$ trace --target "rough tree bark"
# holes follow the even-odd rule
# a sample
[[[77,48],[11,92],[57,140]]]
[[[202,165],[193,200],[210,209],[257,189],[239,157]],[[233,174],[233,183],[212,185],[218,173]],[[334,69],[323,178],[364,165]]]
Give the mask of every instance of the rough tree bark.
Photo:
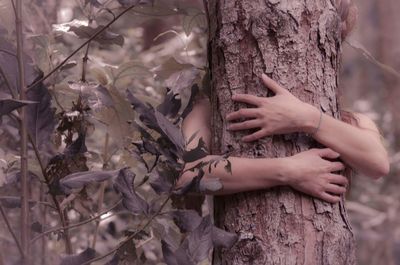
[[[246,157],[275,157],[288,156],[316,145],[307,135],[297,134],[270,137],[249,145],[241,143],[239,134],[232,134],[226,130],[226,114],[238,108],[239,104],[232,104],[231,95],[235,93],[248,93],[261,96],[270,95],[260,82],[259,78],[262,72],[267,73],[301,99],[320,107],[325,113],[339,118],[336,96],[341,46],[340,18],[334,5],[334,1],[325,0],[302,1],[298,0],[208,0],[208,7],[210,30],[209,59],[211,70],[211,97],[213,112],[212,124],[213,132],[213,153],[222,153],[233,147],[234,155]],[[343,203],[332,205],[299,193],[287,187],[282,187],[264,191],[256,191],[215,198],[215,223],[227,230],[240,233],[242,238],[234,248],[217,253],[214,258],[214,264],[305,264],[309,265],[318,264],[355,264],[354,240]]]

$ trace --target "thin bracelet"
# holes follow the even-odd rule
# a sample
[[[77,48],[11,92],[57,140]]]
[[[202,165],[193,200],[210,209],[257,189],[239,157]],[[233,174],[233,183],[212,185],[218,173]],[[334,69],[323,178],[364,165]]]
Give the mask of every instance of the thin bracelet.
[[[320,116],[317,128],[316,127],[315,131],[310,134],[308,134],[312,137],[319,131],[322,121],[322,119],[323,113],[321,109],[319,107],[320,115]]]

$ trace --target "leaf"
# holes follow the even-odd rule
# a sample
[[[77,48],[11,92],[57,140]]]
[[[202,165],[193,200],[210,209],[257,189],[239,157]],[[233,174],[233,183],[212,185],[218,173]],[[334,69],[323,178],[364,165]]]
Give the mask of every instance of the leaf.
[[[175,118],[179,111],[181,107],[181,99],[179,98],[179,94],[175,93],[171,90],[167,88],[167,93],[165,97],[163,102],[157,107],[157,110],[165,116],[171,118]]]
[[[201,10],[197,8],[189,7],[184,9],[185,15],[182,22],[183,22],[183,28],[186,35],[189,36],[192,32],[195,27],[197,27],[201,29],[207,29],[207,19],[206,14]]]
[[[173,143],[178,151],[183,151],[184,145],[184,138],[182,133],[180,129],[166,118],[166,117],[156,110],[155,115],[158,125],[161,129],[164,136]]]
[[[119,3],[123,6],[141,5],[149,4],[153,4],[154,2],[154,0],[118,0]]]
[[[103,45],[109,45],[114,44],[118,45],[122,47],[124,43],[124,38],[122,35],[111,32],[110,31],[106,29],[95,38],[93,40]],[[78,26],[80,27],[72,26],[68,30],[74,32],[79,38],[84,39],[88,39],[95,35],[98,32],[104,28],[105,27],[100,25],[99,27],[93,28],[89,26]]]
[[[42,233],[44,229],[43,230],[43,225],[37,221],[31,224],[31,230],[34,232],[38,233]]]
[[[149,214],[149,207],[148,203],[135,192],[133,186],[134,182],[135,174],[127,169],[121,169],[114,183],[114,189],[121,193],[123,198],[123,204],[126,209],[130,211],[134,214]]]
[[[52,148],[51,141],[48,140],[51,139],[57,122],[55,118],[55,110],[52,106],[51,99],[52,99],[47,87],[42,83],[40,83],[35,86],[30,88],[27,92],[27,99],[32,101],[39,102],[36,104],[32,104],[27,106],[27,112],[28,128],[29,132],[32,137],[33,141],[40,150],[47,150]],[[34,82],[42,77],[43,73],[41,72],[40,74]]]
[[[199,142],[197,147],[191,150],[183,152],[183,160],[187,163],[193,162],[202,158],[206,157],[209,153],[208,153],[206,145],[202,138],[200,138]]]
[[[65,155],[70,157],[75,156],[79,154],[82,154],[88,151],[85,143],[86,135],[83,133],[79,133],[79,134],[78,138],[69,145],[67,145],[63,153]]]
[[[192,69],[195,67],[191,64],[184,64],[179,62],[173,57],[169,58],[169,59],[159,66],[153,69],[154,73],[157,75],[157,79],[160,80],[166,80],[172,75],[188,69]],[[180,91],[176,91],[174,92],[178,92]]]
[[[217,247],[230,248],[236,243],[238,239],[238,235],[234,233],[231,233],[214,226],[212,229],[212,238],[214,247]]]
[[[167,193],[171,192],[172,189],[174,185],[175,181],[179,175],[179,172],[178,172],[172,168],[163,165],[159,165],[157,168],[157,172],[155,173],[153,172],[151,176],[151,180],[150,185],[157,194]]]
[[[19,108],[25,106],[29,104],[33,104],[37,103],[37,102],[25,100],[6,99],[0,99],[0,117],[4,115],[6,115]]]
[[[193,210],[177,210],[172,212],[172,216],[175,223],[182,233],[185,233],[194,231],[200,224],[202,220],[201,216],[195,211]]]
[[[62,258],[61,261],[60,265],[81,265],[86,262],[90,261],[90,260],[95,258],[96,252],[95,250],[91,248],[87,248],[87,249],[79,254],[75,255],[69,255]]]
[[[15,46],[5,39],[4,37],[0,36],[0,68],[2,68],[7,79],[11,86],[14,91],[19,91],[18,83],[19,77],[18,64],[16,54],[16,50]],[[24,60],[25,82],[26,84],[30,84],[34,81],[38,74],[38,71],[34,69],[33,64],[32,58],[27,55],[28,54],[23,54]],[[6,89],[6,84],[0,86],[0,90],[8,92]],[[0,75],[1,79],[4,77]]]
[[[60,186],[64,193],[68,194],[79,191],[86,185],[93,182],[102,182],[109,179],[116,178],[121,170],[116,170],[112,171],[93,171],[79,172],[71,174],[66,176],[60,180]]]
[[[154,109],[150,106],[146,105],[137,98],[128,90],[126,91],[128,100],[132,105],[137,113],[139,113],[139,117],[143,124],[150,128],[155,130],[161,133],[161,131],[158,125],[157,126],[157,121],[154,113]]]
[[[211,219],[209,215],[205,216],[200,223],[197,228],[190,233],[185,239],[179,249],[186,253],[188,257],[190,257],[194,262],[196,264],[206,259],[213,246],[212,241],[212,226]]]
[[[186,106],[181,115],[181,118],[182,120],[185,119],[188,114],[192,111],[193,107],[196,97],[197,96],[199,92],[199,88],[197,84],[196,84],[192,86],[191,90],[191,94],[188,102]]]
[[[69,82],[68,84],[71,89],[75,90],[80,92],[82,97],[87,101],[90,108],[96,111],[104,107],[112,108],[114,105],[113,99],[110,93],[107,88],[101,85],[95,83],[73,82]]]

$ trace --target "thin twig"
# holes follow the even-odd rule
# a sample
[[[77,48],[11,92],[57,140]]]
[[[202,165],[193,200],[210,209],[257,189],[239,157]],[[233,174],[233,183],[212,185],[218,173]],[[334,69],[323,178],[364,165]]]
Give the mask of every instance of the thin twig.
[[[153,214],[149,220],[144,224],[142,228],[126,238],[123,242],[113,249],[105,254],[101,256],[88,261],[82,264],[83,265],[88,265],[92,263],[103,259],[111,255],[126,244],[135,237],[141,232],[149,226],[154,219],[154,218],[158,216],[159,214],[163,209],[169,200],[170,200],[171,196],[168,196],[167,198],[162,204],[157,212]]]
[[[38,235],[32,239],[30,243],[32,244],[39,239],[49,234],[60,231],[65,230],[76,228],[91,222],[99,218],[103,215],[114,209],[121,203],[122,199],[119,199],[114,205],[98,214],[95,216],[84,221],[74,224],[70,225],[66,227],[59,227],[50,229]]]
[[[117,20],[126,13],[130,10],[135,7],[135,5],[131,5],[123,11],[107,24],[103,27],[99,29],[96,33],[83,43],[66,58],[51,71],[49,73],[39,80],[38,80],[29,86],[28,89],[37,85],[45,80],[57,71],[77,53],[90,42],[102,33],[108,28]]]
[[[7,228],[12,236],[17,246],[21,256],[22,256],[23,258],[24,254],[23,250],[19,242],[17,237],[12,229],[11,225],[10,224],[7,216],[1,203],[0,204],[0,209],[1,215],[2,215],[4,220],[7,227]]]
[[[29,240],[30,236],[29,221],[29,197],[28,174],[28,136],[27,117],[26,108],[24,107],[20,109],[19,114],[21,120],[20,133],[20,142],[21,150],[20,148],[21,176],[20,180],[21,190],[21,235],[21,246],[24,254],[22,264],[28,265],[30,262],[29,247],[30,249]],[[23,32],[22,9],[22,0],[16,0],[16,9],[13,3],[13,7],[16,12],[15,18],[17,46],[17,56],[19,76],[20,100],[26,100],[25,71],[24,65],[23,50],[24,45],[23,42]]]

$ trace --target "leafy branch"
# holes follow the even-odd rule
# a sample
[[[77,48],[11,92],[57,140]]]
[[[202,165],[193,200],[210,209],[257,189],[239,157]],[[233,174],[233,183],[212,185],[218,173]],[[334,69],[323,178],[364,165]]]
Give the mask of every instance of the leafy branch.
[[[98,31],[85,41],[60,63],[46,75],[29,86],[28,89],[35,86],[44,81],[57,71],[66,63],[76,54],[83,48],[107,29],[121,17],[136,6],[136,4],[135,4],[128,7],[115,17],[103,27],[99,27]]]

